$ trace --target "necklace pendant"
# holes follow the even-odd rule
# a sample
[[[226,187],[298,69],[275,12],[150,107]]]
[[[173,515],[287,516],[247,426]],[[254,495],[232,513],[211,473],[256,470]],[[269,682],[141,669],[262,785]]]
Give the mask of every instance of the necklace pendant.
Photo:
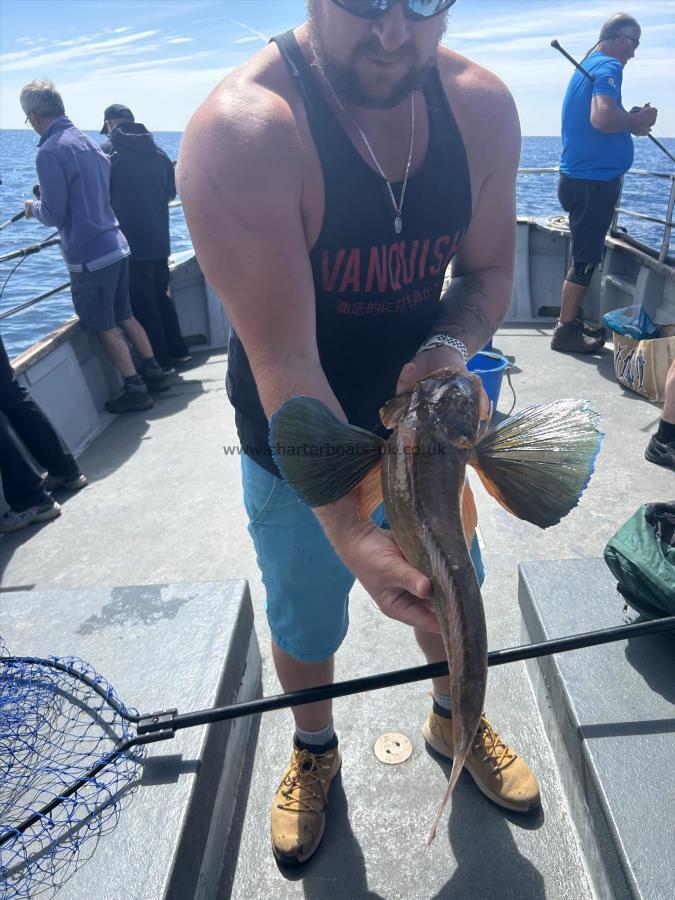
[[[403,222],[402,224],[402,219],[400,215],[397,215],[394,221],[394,226],[396,234],[400,234],[402,230]]]

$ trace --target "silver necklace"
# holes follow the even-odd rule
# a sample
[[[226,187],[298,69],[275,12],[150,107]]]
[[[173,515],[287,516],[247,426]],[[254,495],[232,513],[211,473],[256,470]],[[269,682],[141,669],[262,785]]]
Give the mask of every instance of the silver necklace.
[[[348,118],[358,131],[368,151],[371,158],[379,173],[386,183],[395,214],[394,227],[396,234],[400,234],[403,226],[402,211],[409,172],[411,165],[414,147],[415,127],[415,93],[411,91],[411,124],[410,147],[399,200],[397,204],[391,184],[384,172],[361,126],[344,107],[317,60],[318,67],[336,103],[344,115]]]

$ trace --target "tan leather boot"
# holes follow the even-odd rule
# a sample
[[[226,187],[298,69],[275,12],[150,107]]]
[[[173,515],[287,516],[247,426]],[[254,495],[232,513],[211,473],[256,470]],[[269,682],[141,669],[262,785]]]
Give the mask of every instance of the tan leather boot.
[[[292,865],[304,862],[312,856],[319,846],[325,827],[325,813],[329,788],[341,765],[341,759],[338,746],[319,755],[294,746],[290,762],[278,787],[271,811],[271,834],[274,855],[279,862]]]
[[[537,781],[527,764],[499,736],[485,715],[483,714],[470,752],[465,763],[465,767],[482,793],[497,805],[513,811],[528,812],[537,807],[541,801]],[[421,730],[427,744],[440,754],[450,759],[453,755],[452,719],[441,716],[432,711]]]

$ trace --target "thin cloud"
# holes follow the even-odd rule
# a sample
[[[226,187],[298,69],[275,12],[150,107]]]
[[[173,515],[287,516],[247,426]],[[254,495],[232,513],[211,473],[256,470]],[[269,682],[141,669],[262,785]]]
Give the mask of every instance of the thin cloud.
[[[17,54],[6,54],[0,58],[0,64],[5,72],[31,69],[35,70],[43,67],[76,60],[118,47],[140,41],[157,34],[157,29],[72,47],[52,52],[45,48],[48,51],[36,56],[32,51],[24,51]]]
[[[182,37],[173,37],[165,38],[165,43],[172,44],[179,44],[183,43],[192,42],[193,38],[189,37]]]
[[[188,55],[150,60],[145,60],[134,63],[123,64],[115,66],[108,66],[101,70],[92,72],[93,75],[114,74],[118,74],[126,72],[137,72],[147,70],[154,70],[163,67],[172,66],[180,62],[191,62],[195,60],[215,56],[220,51],[214,50],[207,50]]]
[[[507,3],[503,14],[494,13],[485,25],[478,24],[467,30],[453,30],[453,19],[449,19],[447,39],[446,43],[451,46],[453,41],[462,40],[478,42],[502,39],[511,35],[526,35],[531,36],[533,32],[543,34],[550,32],[552,37],[561,27],[562,22],[558,5],[538,4],[534,15],[532,9],[522,9],[514,13]],[[614,0],[610,2],[592,5],[568,3],[565,8],[564,29],[570,33],[576,33],[580,28],[592,30],[592,38],[596,38],[602,23],[616,10]],[[642,11],[651,19],[661,11],[651,2],[643,3],[634,0],[631,6],[631,12],[637,19]],[[669,23],[663,27],[672,27]],[[660,26],[649,25],[648,28]]]
[[[234,24],[250,33],[250,37],[235,40],[234,43],[241,43],[255,40],[259,40],[266,44],[270,41],[269,37],[262,32],[250,26],[245,23],[233,20],[233,24]]]
[[[140,47],[126,48],[121,48],[119,52],[110,51],[92,58],[87,58],[86,63],[89,71],[93,70],[98,66],[105,66],[109,69],[112,68],[111,61],[120,58],[126,58],[141,54],[145,56],[162,48],[159,43],[152,43]]]

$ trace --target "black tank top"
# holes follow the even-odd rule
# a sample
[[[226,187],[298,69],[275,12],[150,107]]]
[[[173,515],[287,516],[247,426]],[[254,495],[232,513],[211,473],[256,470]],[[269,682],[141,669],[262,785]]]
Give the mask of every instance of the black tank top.
[[[325,192],[325,212],[320,235],[310,254],[315,290],[317,343],[323,370],[350,423],[385,435],[379,419],[379,408],[394,395],[400,368],[415,355],[437,318],[444,273],[469,226],[472,212],[470,178],[463,141],[436,68],[431,69],[423,89],[429,117],[428,153],[416,174],[408,178],[402,213],[403,229],[399,235],[394,231],[395,214],[385,181],[357,152],[323,96],[315,74],[302,53],[292,30],[274,39],[299,88],[305,104],[310,130],[321,162]],[[243,346],[234,331],[229,341],[227,391],[235,410],[236,424],[243,451],[270,472],[278,475],[268,446],[268,424]],[[398,200],[402,183],[391,184]]]

